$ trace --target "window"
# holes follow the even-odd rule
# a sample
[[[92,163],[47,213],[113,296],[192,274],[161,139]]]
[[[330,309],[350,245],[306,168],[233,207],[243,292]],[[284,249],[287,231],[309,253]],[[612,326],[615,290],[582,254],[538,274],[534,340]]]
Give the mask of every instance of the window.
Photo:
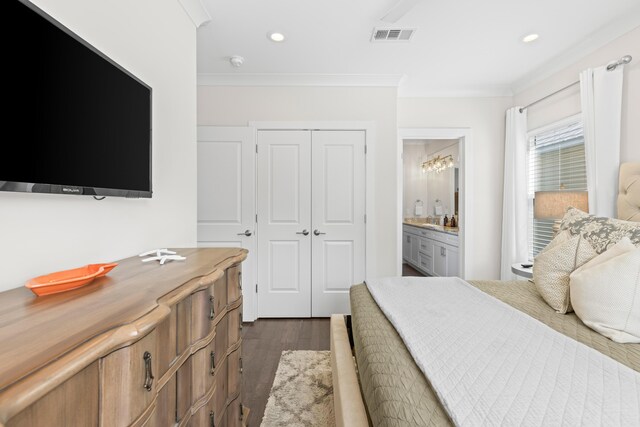
[[[553,220],[542,220],[533,218],[535,193],[539,191],[551,191],[566,190],[587,191],[586,167],[583,128],[580,116],[575,116],[529,133],[529,149],[528,153],[529,175],[528,189],[529,207],[529,256],[531,261],[553,238]]]

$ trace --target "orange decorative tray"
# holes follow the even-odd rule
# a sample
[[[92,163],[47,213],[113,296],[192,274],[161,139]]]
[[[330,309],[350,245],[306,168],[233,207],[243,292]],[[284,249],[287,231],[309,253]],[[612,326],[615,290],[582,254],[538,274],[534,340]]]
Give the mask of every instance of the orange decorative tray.
[[[106,275],[119,264],[110,262],[109,264],[92,264],[79,268],[57,272],[31,279],[25,286],[38,296],[46,295],[63,292],[81,287],[91,282],[95,279]]]

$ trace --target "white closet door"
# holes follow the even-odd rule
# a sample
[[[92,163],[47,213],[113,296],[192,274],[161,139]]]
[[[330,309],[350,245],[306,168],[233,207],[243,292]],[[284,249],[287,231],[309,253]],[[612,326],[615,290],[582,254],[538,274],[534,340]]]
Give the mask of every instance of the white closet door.
[[[258,132],[257,179],[258,198],[258,255],[258,305],[259,317],[311,317],[311,146],[311,131],[274,131],[266,130]]]
[[[244,305],[244,320],[253,321],[256,317],[256,305],[254,287],[256,278],[255,200],[255,142],[253,129],[246,127],[223,127],[203,126],[198,128],[198,221],[197,229],[198,247],[241,247],[249,250],[249,255],[242,267],[242,274]]]
[[[363,282],[365,276],[365,131],[313,131],[312,136],[312,198],[313,239],[312,246],[312,317],[326,317],[336,313],[350,313],[349,290],[352,285]]]

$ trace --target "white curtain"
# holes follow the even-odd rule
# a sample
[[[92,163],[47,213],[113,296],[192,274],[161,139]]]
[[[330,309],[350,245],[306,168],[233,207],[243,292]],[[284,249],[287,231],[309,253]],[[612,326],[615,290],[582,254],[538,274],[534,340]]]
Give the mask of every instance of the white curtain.
[[[580,75],[581,101],[585,141],[585,149],[590,213],[600,216],[616,217],[616,201],[618,189],[618,178],[620,159],[620,141],[623,75],[623,66],[618,66],[614,71],[607,71],[605,67],[584,70]]]
[[[527,111],[520,113],[520,107],[512,107],[506,113],[505,151],[504,166],[504,181],[503,204],[501,267],[501,280],[510,280],[514,277],[511,268],[511,264],[526,262],[528,258],[528,250],[527,235],[528,231],[527,168]]]

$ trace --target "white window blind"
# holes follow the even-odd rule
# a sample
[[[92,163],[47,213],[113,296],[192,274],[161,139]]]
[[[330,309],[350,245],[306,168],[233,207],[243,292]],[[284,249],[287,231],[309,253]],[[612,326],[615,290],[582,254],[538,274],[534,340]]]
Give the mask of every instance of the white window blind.
[[[531,260],[553,239],[553,229],[554,220],[540,220],[534,218],[535,191],[579,190],[587,191],[586,167],[582,121],[574,120],[546,128],[538,132],[534,132],[529,135],[529,181],[528,185],[529,207],[529,256]]]

